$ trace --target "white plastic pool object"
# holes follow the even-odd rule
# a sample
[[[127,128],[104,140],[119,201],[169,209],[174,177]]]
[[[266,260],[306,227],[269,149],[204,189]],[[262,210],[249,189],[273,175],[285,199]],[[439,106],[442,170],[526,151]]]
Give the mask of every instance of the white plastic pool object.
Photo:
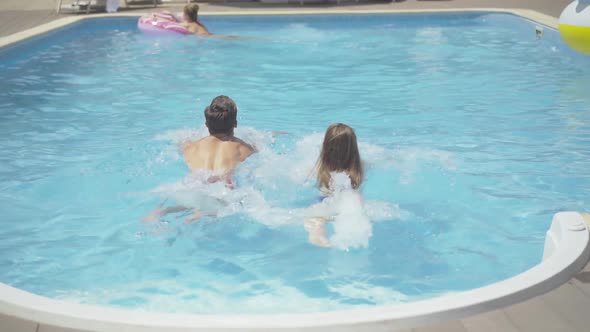
[[[108,13],[112,13],[117,12],[119,5],[119,0],[107,0],[106,5],[106,10]]]
[[[590,55],[590,0],[576,0],[566,7],[559,18],[559,28],[562,39],[572,48],[581,53]]]
[[[577,223],[573,223],[568,226],[568,230],[573,231],[582,231],[586,230],[586,227],[584,222],[575,222]]]

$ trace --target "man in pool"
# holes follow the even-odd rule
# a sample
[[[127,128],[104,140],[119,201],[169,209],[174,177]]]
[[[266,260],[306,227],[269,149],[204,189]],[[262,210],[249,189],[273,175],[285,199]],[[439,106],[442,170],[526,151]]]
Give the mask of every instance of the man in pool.
[[[210,179],[210,182],[216,182],[220,180],[224,180],[228,186],[233,186],[231,174],[234,168],[241,162],[245,160],[256,151],[254,148],[240,139],[234,136],[234,130],[237,126],[237,109],[236,105],[232,99],[226,96],[217,96],[205,110],[205,123],[210,135],[195,142],[184,142],[181,148],[185,161],[191,171],[200,170],[205,170],[218,172],[222,175]]]
[[[214,98],[210,105],[205,108],[205,122],[210,135],[197,141],[189,141],[182,144],[181,149],[185,162],[192,173],[199,170],[212,173],[207,179],[208,183],[223,181],[228,188],[235,188],[232,174],[237,165],[245,160],[256,151],[253,147],[242,140],[234,136],[234,130],[237,126],[237,108],[235,103],[231,98],[222,95]],[[166,214],[184,211],[190,209],[183,206],[174,206],[163,209],[161,205],[141,220],[146,221],[156,221]],[[195,209],[191,216],[184,222],[189,223],[200,218],[204,213]]]

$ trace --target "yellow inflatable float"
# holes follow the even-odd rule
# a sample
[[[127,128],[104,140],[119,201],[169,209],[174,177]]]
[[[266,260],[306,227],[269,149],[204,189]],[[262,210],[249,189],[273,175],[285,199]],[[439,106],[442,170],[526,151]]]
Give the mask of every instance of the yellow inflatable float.
[[[577,0],[566,7],[559,18],[559,29],[562,39],[572,48],[582,53],[590,55],[590,0]]]

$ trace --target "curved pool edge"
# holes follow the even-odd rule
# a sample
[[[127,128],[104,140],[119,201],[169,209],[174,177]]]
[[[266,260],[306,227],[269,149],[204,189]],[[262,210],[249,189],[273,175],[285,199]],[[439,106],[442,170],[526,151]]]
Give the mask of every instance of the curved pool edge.
[[[498,8],[460,8],[438,9],[371,9],[367,10],[363,9],[356,9],[326,8],[322,9],[314,8],[312,9],[278,10],[251,10],[221,11],[204,11],[199,15],[206,16],[216,16],[279,15],[343,15],[366,14],[398,14],[443,13],[482,12],[511,14],[522,17],[551,28],[558,29],[558,18],[538,12],[534,10],[524,9]],[[120,17],[139,17],[147,12],[136,12],[134,13],[97,14],[82,16],[71,16],[60,18],[33,28],[18,32],[8,36],[0,37],[0,49],[14,45],[34,37],[40,36],[49,32],[60,29],[85,20],[94,19]]]
[[[260,329],[267,331],[303,330],[308,331],[376,331],[406,328],[463,318],[518,303],[553,290],[569,280],[575,274],[584,268],[590,258],[590,234],[583,216],[576,212],[560,212],[555,215],[546,236],[543,262],[526,271],[509,279],[483,287],[463,292],[405,304],[350,310],[303,314],[257,315],[206,315],[166,314],[110,308],[64,302],[40,296],[0,283],[0,321],[12,327],[11,332],[33,332],[49,328],[54,332],[95,331],[99,332],[124,331],[128,332],[183,331],[228,331]]]

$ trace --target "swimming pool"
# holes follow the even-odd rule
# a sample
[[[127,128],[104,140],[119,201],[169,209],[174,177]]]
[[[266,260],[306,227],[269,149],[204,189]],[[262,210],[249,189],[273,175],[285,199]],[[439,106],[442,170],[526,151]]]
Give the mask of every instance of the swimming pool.
[[[460,15],[227,17],[204,18],[214,32],[265,38],[251,41],[200,40],[146,37],[135,31],[135,19],[88,21],[6,51],[2,55],[2,139],[1,202],[5,213],[1,232],[0,281],[39,294],[77,302],[169,312],[208,313],[273,313],[323,311],[407,302],[482,286],[514,275],[540,262],[544,236],[554,212],[567,209],[579,210],[588,205],[588,104],[589,71],[587,63],[560,47],[552,30],[541,40],[534,36],[534,24],[510,15],[477,13]],[[262,152],[242,168],[239,178],[257,200],[247,202],[257,213],[241,213],[184,227],[180,219],[150,227],[137,221],[161,200],[162,184],[175,189],[186,172],[174,146],[181,139],[202,135],[202,109],[216,94],[229,94],[238,103],[240,134],[261,146]],[[315,248],[307,244],[302,226],[283,218],[288,212],[310,204],[316,193],[307,179],[325,126],[339,120],[355,127],[369,172],[363,191],[376,221],[368,247],[346,251]],[[290,134],[272,139],[269,132],[282,129]]]

